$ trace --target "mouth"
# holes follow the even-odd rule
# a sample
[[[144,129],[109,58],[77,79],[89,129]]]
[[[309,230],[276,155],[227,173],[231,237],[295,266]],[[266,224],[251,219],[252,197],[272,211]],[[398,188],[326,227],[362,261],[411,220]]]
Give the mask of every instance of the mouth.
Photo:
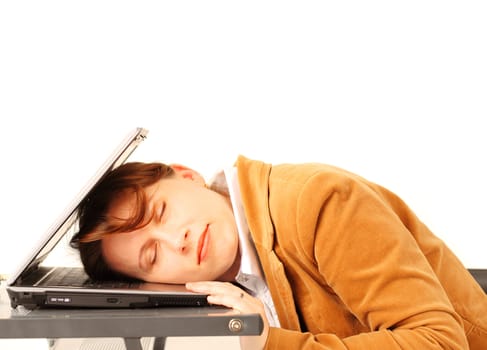
[[[207,255],[209,246],[208,244],[210,239],[209,224],[207,224],[205,228],[198,241],[197,252],[197,264],[200,265]]]

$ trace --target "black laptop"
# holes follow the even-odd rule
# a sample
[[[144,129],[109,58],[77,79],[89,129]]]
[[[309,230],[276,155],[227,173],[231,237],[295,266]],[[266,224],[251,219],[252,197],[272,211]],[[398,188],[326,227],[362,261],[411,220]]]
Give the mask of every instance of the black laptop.
[[[46,233],[38,245],[21,263],[8,280],[6,288],[13,308],[20,306],[30,309],[38,307],[107,308],[125,308],[197,306],[207,306],[206,295],[190,292],[182,285],[151,283],[110,281],[91,281],[81,265],[61,266],[49,263],[49,256],[53,254],[53,250],[68,244],[64,237],[74,234],[77,229],[77,208],[82,200],[106,173],[125,162],[140,143],[146,139],[148,131],[143,128],[137,128],[131,131],[57,220]]]

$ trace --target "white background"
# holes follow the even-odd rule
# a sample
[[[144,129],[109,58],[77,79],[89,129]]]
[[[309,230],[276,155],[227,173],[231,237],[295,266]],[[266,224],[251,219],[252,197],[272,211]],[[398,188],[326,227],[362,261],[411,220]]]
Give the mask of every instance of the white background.
[[[409,1],[394,5],[389,1],[336,2],[292,1],[248,1],[236,3],[229,1],[94,1],[3,1],[0,5],[0,48],[1,184],[0,273],[8,273],[44,232],[128,131],[139,125],[151,130],[138,152],[141,158],[188,164],[209,177],[218,167],[231,164],[239,153],[269,162],[321,161],[344,167],[385,185],[403,197],[421,218],[456,251],[466,266],[487,268],[485,249],[487,197],[485,157],[487,146],[485,121],[487,113],[487,11],[483,1]]]
[[[1,1],[0,6],[0,216],[0,274],[8,274],[30,249],[128,131],[139,125],[150,129],[149,137],[136,154],[144,159],[184,163],[199,169],[206,177],[221,166],[231,164],[239,153],[269,162],[321,161],[344,167],[385,185],[402,196],[428,225],[455,250],[467,267],[487,268],[484,239],[486,232],[487,171],[485,166],[487,98],[487,14],[485,1],[281,1],[277,2],[259,1],[85,1]],[[2,348],[43,348],[47,344],[2,340]],[[214,344],[207,343],[209,349],[216,349]]]

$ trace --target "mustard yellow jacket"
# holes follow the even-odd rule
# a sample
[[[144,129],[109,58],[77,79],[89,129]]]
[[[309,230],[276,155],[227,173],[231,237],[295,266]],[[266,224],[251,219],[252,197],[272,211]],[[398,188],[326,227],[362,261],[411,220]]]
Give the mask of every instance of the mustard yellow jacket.
[[[487,350],[487,296],[451,251],[415,215],[402,200],[386,189],[344,170],[322,164],[280,165],[274,166],[240,156],[236,162],[244,207],[248,222],[279,317],[281,328],[271,328],[266,349],[341,349],[345,350],[366,349],[395,350],[462,349]]]

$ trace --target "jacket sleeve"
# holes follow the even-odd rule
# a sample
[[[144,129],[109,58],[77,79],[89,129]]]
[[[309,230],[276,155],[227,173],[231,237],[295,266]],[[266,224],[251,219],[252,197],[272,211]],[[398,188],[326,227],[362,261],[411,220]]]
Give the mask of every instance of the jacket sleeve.
[[[310,178],[299,193],[296,200],[296,230],[298,237],[293,254],[301,255],[302,261],[309,261],[318,269],[323,285],[331,289],[355,318],[370,331],[343,338],[330,333],[314,334],[275,328],[271,328],[266,349],[295,349],[364,350],[368,349],[409,350],[447,349],[458,350],[468,348],[461,320],[452,307],[445,292],[415,238],[415,234],[422,234],[422,224],[400,199],[384,189],[356,178],[344,176],[326,177],[319,173]],[[315,312],[328,312],[324,309]]]

